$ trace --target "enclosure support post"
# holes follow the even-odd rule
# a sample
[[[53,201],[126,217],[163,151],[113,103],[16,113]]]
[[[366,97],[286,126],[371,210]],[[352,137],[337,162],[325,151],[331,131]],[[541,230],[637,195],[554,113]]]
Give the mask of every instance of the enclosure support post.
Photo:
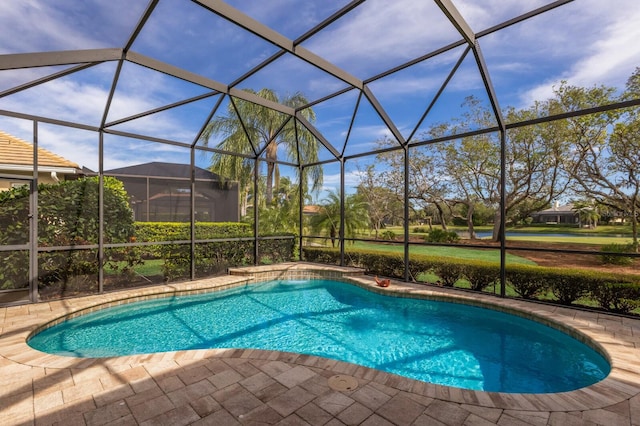
[[[191,262],[190,275],[192,281],[196,278],[196,258],[195,241],[196,237],[195,228],[195,195],[196,191],[195,178],[195,149],[192,147],[190,151],[190,201],[191,205],[190,214],[190,258]]]
[[[505,298],[506,292],[505,290],[506,286],[506,233],[505,229],[506,217],[506,200],[505,196],[506,190],[506,130],[501,129],[500,134],[500,147],[501,151],[500,156],[500,163],[501,167],[500,172],[500,224],[499,230],[500,238],[500,296]]]
[[[344,228],[345,220],[344,222],[345,208],[345,199],[344,195],[345,187],[345,166],[344,159],[342,156],[340,159],[340,218],[339,233],[340,255],[340,266],[345,266],[345,239]]]
[[[38,125],[35,120],[33,123],[33,171],[31,183],[29,214],[30,218],[29,222],[30,226],[29,246],[29,293],[30,301],[34,303],[39,301],[38,276],[38,186]]]
[[[254,190],[253,203],[254,227],[253,226],[254,237],[254,248],[253,252],[254,260],[254,265],[258,264],[259,255],[258,244],[258,222],[259,218],[258,211],[258,177],[259,173],[258,169],[259,165],[259,161],[257,157],[254,161],[253,190]]]
[[[101,129],[99,132],[99,156],[98,179],[98,203],[99,207],[98,250],[98,279],[99,283],[98,288],[98,292],[101,293],[104,291],[104,217],[104,165],[103,158],[104,138],[104,134]]]
[[[302,186],[303,179],[303,175],[305,171],[304,166],[300,165],[299,179],[298,183],[299,187],[298,193],[299,199],[298,224],[299,226],[299,241],[298,260],[303,260],[302,248],[303,246],[303,219],[304,197],[304,192]]]
[[[409,165],[409,152],[408,147],[405,143],[404,148],[404,192],[403,196],[404,206],[404,210],[403,214],[404,218],[404,267],[405,267],[404,274],[404,281],[407,282],[411,279],[410,271],[409,240],[409,205],[408,201],[409,181],[409,174],[410,170]]]

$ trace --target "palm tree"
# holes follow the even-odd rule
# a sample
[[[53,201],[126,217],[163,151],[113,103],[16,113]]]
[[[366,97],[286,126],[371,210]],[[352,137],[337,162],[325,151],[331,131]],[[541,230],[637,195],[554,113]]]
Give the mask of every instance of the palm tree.
[[[326,199],[324,199],[318,214],[312,217],[310,225],[313,232],[317,234],[324,234],[330,236],[329,237],[334,248],[340,225],[340,197],[336,192],[330,191]],[[344,213],[344,236],[348,238],[352,238],[356,236],[358,230],[367,228],[369,221],[367,203],[355,194],[345,196]]]
[[[582,200],[573,202],[573,210],[578,213],[579,221],[579,227],[582,227],[584,223],[590,228],[596,228],[598,220],[600,219],[600,215],[598,211],[593,202]]]
[[[200,138],[206,147],[212,135],[222,136],[222,140],[216,147],[231,154],[213,153],[211,170],[224,178],[238,181],[243,193],[243,203],[242,214],[246,214],[246,206],[255,165],[255,157],[263,150],[267,165],[265,200],[268,206],[272,203],[274,190],[277,192],[280,180],[277,162],[279,147],[283,147],[289,161],[301,164],[318,162],[318,141],[304,126],[295,126],[293,119],[282,128],[283,124],[288,117],[278,111],[240,99],[230,101],[225,115],[218,116],[208,123]],[[264,88],[257,92],[249,89],[245,90],[267,100],[294,108],[299,108],[309,103],[300,92],[281,98],[272,90]],[[307,186],[307,176],[312,179],[312,191],[318,190],[322,184],[322,167],[309,167],[308,172],[298,177],[303,191]],[[310,122],[315,121],[315,114],[311,108],[306,108],[300,112]],[[237,153],[243,156],[236,156],[231,153]]]
[[[277,192],[274,195],[272,204],[258,203],[260,223],[259,229],[262,234],[274,234],[280,232],[286,232],[299,234],[298,220],[299,206],[298,186],[293,183],[288,177],[284,176],[280,178]]]

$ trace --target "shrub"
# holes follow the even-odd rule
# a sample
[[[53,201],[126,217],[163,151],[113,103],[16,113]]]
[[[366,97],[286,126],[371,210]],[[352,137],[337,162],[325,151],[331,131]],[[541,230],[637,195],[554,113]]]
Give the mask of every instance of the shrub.
[[[536,297],[545,290],[547,289],[548,285],[546,269],[533,266],[522,265],[507,267],[506,273],[506,277],[517,294],[525,299],[531,299]]]
[[[409,266],[410,278],[416,282],[420,274],[432,271],[435,259],[429,256],[423,255],[412,255],[410,257]]]
[[[336,248],[321,248],[303,247],[301,251],[302,251],[302,260],[318,263],[332,265],[336,265],[340,264],[340,251]]]
[[[510,265],[506,271],[507,277],[516,292],[523,298],[534,298],[549,287],[560,304],[569,305],[583,296],[589,296],[603,308],[611,312],[628,313],[640,305],[640,278],[633,280],[627,275],[576,269],[552,268],[524,265]],[[424,255],[411,255],[409,265],[411,275],[415,277],[422,272],[431,271],[437,274],[445,286],[453,286],[460,277],[460,270],[470,283],[473,290],[481,291],[498,280],[500,271],[499,264],[458,259],[447,260],[440,257]],[[360,250],[345,251],[345,260],[347,265],[365,268],[369,273],[399,278],[403,278],[404,271],[403,256],[397,254]],[[302,247],[303,258],[308,261],[329,264],[339,264],[340,254],[338,249]]]
[[[135,234],[138,241],[150,242],[157,241],[173,241],[190,240],[191,236],[191,225],[187,222],[135,222]],[[250,224],[235,222],[196,222],[195,227],[195,239],[202,240],[224,238],[245,237],[249,237],[253,236],[253,231]]]
[[[89,177],[59,183],[38,185],[38,243],[40,247],[73,246],[81,246],[98,243],[100,232],[99,213],[98,204],[100,188],[98,177]],[[76,275],[96,275],[99,268],[97,253],[94,249],[87,250],[80,248],[75,250],[49,251],[41,252],[38,257],[39,280],[41,284],[50,284],[61,281],[66,283],[69,278]],[[129,198],[122,182],[112,177],[103,177],[104,212],[103,235],[105,243],[127,243],[134,234],[133,218],[129,203]],[[28,216],[29,190],[26,186],[0,192],[0,222],[6,231],[0,238],[0,244],[11,244],[21,240],[21,244],[28,241],[29,223]],[[11,271],[13,264],[22,263],[24,252],[10,252],[16,255],[5,257],[0,274],[2,281],[0,286],[4,286],[21,271]]]
[[[564,305],[571,305],[572,303],[588,294],[589,290],[589,282],[579,271],[565,270],[561,272],[551,272],[547,273],[546,279],[553,294],[558,300],[558,302]]]
[[[253,256],[254,240],[241,240],[239,241],[217,241],[196,243],[194,255],[195,263],[195,276],[200,277],[209,276],[225,272],[230,267],[253,264]],[[191,243],[182,244],[166,244],[156,246],[159,255],[163,260],[162,272],[166,281],[189,278],[191,269]],[[295,239],[290,236],[283,238],[275,238],[258,241],[260,257],[260,263],[271,263],[284,262],[293,260],[295,245]]]
[[[380,234],[381,239],[389,241],[394,241],[396,237],[396,233],[390,230],[386,230]]]
[[[29,240],[29,186],[22,186],[6,191],[0,191],[0,228],[4,232],[0,232],[0,245],[19,245],[26,244]],[[29,288],[29,265],[28,250],[12,251],[0,252],[0,289],[8,289]]]
[[[637,283],[613,282],[592,282],[591,297],[598,302],[599,306],[608,311],[612,312],[625,314],[630,312],[640,306],[640,287]]]
[[[414,227],[413,229],[413,233],[427,233],[430,231],[425,227]]]
[[[440,262],[435,262],[431,269],[440,279],[443,286],[449,287],[453,287],[456,282],[463,277],[464,270],[463,266],[458,263],[450,261],[442,261]]]
[[[496,281],[500,276],[499,266],[495,264],[483,262],[476,262],[472,263],[464,263],[463,270],[464,277],[469,281],[471,289],[477,291],[481,291]]]
[[[610,264],[614,265],[627,266],[632,264],[634,258],[630,256],[626,256],[614,254],[606,254],[604,253],[600,255],[601,261],[605,264]],[[611,244],[603,245],[600,252],[621,253],[619,254],[629,253],[633,253],[637,250],[634,244],[621,244],[613,243]]]
[[[148,242],[185,241],[181,244],[165,244],[149,245],[143,247],[145,258],[158,258],[163,259],[162,271],[165,281],[189,278],[191,269],[191,224],[182,222],[135,222],[137,242]],[[209,241],[195,244],[195,273],[198,277],[214,275],[226,271],[227,267],[245,265],[253,262],[253,241]],[[253,233],[251,225],[245,223],[229,222],[196,222],[195,227],[195,239],[200,240],[212,240],[230,238],[252,237]],[[276,248],[278,242],[273,242],[273,249],[267,244],[260,248],[266,253],[273,251],[274,258],[281,259],[281,248]],[[292,260],[290,255],[286,260]]]
[[[284,238],[280,238],[264,240],[259,240],[258,243],[260,259],[258,263],[265,264],[269,264],[292,261],[295,257],[296,249],[297,247],[295,238],[287,238],[284,234]],[[293,234],[289,234],[290,237],[293,237]]]
[[[445,231],[441,229],[432,229],[425,237],[425,242],[434,242],[432,243],[441,242],[448,243],[455,242],[459,240],[458,234],[454,231]]]

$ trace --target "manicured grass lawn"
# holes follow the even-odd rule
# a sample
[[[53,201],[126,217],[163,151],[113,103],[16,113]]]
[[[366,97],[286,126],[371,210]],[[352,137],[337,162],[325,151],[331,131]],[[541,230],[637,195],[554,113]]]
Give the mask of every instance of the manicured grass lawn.
[[[494,249],[471,249],[455,247],[423,246],[413,245],[410,248],[410,254],[420,254],[443,257],[475,260],[500,263],[500,254],[498,250]],[[345,249],[356,248],[394,253],[403,253],[404,247],[401,245],[364,242],[359,241],[354,244],[347,245]],[[506,261],[510,263],[514,263],[536,265],[533,261],[507,253]]]
[[[526,241],[550,243],[563,243],[597,245],[602,245],[615,243],[620,244],[630,244],[632,241],[632,236],[631,227],[619,225],[615,226],[609,225],[598,226],[597,228],[593,229],[564,226],[540,225],[542,226],[532,226],[512,227],[507,229],[507,233],[512,232],[529,234],[530,235],[507,236],[507,241]],[[488,232],[492,231],[492,227],[488,226],[479,226],[474,228],[476,232]],[[466,232],[466,227],[450,226],[448,230],[459,232]],[[398,235],[402,235],[403,231],[401,227],[388,227]],[[424,237],[427,233],[415,233],[411,232],[416,227],[410,227],[410,235]],[[545,235],[547,234],[560,234],[556,236]]]
[[[165,260],[161,259],[153,259],[149,260],[144,260],[144,264],[134,266],[134,271],[138,274],[144,276],[149,276],[162,275],[162,266]],[[121,269],[126,266],[126,262],[120,262],[118,271],[113,270],[115,269],[110,268],[108,264],[105,265],[105,273],[108,275],[114,275],[118,274]]]
[[[574,234],[578,235],[583,234],[590,234],[609,235],[613,236],[618,235],[627,235],[631,238],[632,228],[628,225],[600,225],[595,228],[578,228],[575,226],[541,225],[539,226],[523,226],[506,228],[508,233],[509,231],[516,232],[539,233],[551,233]],[[492,228],[486,229],[491,230]]]
[[[530,241],[537,242],[560,243],[582,244],[591,245],[602,245],[615,243],[618,244],[628,244],[632,243],[632,237],[627,238],[600,236],[580,236],[576,235],[575,237],[567,236],[540,236],[533,234],[529,236],[508,236],[506,241]]]

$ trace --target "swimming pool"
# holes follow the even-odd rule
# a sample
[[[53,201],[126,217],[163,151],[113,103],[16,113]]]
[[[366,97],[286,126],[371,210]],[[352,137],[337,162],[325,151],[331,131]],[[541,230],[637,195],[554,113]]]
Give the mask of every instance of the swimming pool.
[[[350,362],[433,383],[470,389],[501,392],[542,393],[567,391],[590,385],[606,377],[610,368],[605,359],[593,349],[557,330],[523,318],[495,311],[460,304],[383,296],[343,282],[321,280],[305,281],[280,281],[256,284],[215,293],[159,299],[114,307],[71,319],[36,334],[27,342],[35,349],[59,355],[86,357],[103,357],[202,348],[254,348],[310,354]]]

